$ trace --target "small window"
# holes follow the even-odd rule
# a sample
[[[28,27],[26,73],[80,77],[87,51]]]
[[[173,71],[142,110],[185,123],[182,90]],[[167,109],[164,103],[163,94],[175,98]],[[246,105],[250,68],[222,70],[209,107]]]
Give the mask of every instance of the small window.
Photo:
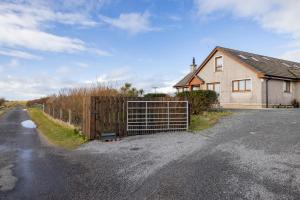
[[[253,57],[251,57],[253,60],[258,62],[259,60],[257,58]]]
[[[261,58],[264,58],[266,60],[270,60],[270,59],[264,56]]]
[[[213,91],[214,89],[214,84],[208,83],[207,86],[207,90],[209,90]]]
[[[291,92],[291,82],[289,81],[284,81],[284,92],[289,93]]]
[[[240,58],[247,60],[245,59],[249,59],[243,55],[240,54],[239,57],[242,57]]]
[[[298,65],[294,64],[293,67],[298,68],[300,68]]]
[[[223,71],[223,58],[221,55],[220,57],[216,57],[215,60],[215,71],[218,72],[219,71]]]
[[[281,63],[284,65],[288,67],[292,67],[286,63]]]
[[[236,80],[232,81],[232,92],[247,92],[251,91],[252,87],[251,86],[252,84],[251,79],[245,79],[241,80]]]

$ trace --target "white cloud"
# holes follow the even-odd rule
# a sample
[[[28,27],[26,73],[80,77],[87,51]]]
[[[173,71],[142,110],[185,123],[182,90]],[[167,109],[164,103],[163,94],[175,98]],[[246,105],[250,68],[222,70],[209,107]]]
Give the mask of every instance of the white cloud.
[[[47,27],[47,23],[52,22],[74,25],[85,26],[94,26],[96,23],[88,19],[84,16],[76,13],[69,13],[55,12],[49,8],[38,5],[26,3],[0,3],[0,45],[12,47],[20,47],[37,50],[57,52],[70,52],[86,50],[85,43],[79,39],[56,35],[45,31]]]
[[[255,21],[261,25],[262,27],[275,32],[283,34],[287,34],[291,37],[293,44],[298,47],[285,55],[289,55],[289,58],[294,60],[300,57],[300,51],[297,49],[300,49],[300,24],[298,18],[299,18],[300,2],[299,0],[243,0],[245,1],[237,0],[194,0],[198,8],[198,14],[203,17],[209,17],[217,15],[231,14],[236,17],[248,18]]]
[[[122,67],[124,68],[118,68],[102,74],[100,76],[96,76],[95,79],[87,80],[83,82],[87,83],[104,83],[108,84],[112,83],[117,86],[119,86],[131,79],[133,78],[130,68],[126,67]]]
[[[112,56],[112,54],[106,51],[98,49],[92,49],[90,50],[96,54],[96,55],[101,56]]]
[[[1,77],[0,82],[0,96],[4,96],[8,99],[17,100],[25,100],[37,98],[55,93],[62,88],[78,86],[80,83],[73,81],[49,76],[41,75],[33,77],[18,77],[10,75],[6,75]]]
[[[147,12],[143,13],[127,13],[119,14],[121,15],[117,18],[112,18],[105,16],[100,16],[101,20],[106,23],[112,26],[120,29],[125,30],[132,34],[136,34],[138,33],[159,30],[158,28],[152,27],[150,20],[150,14]]]
[[[2,49],[1,51],[0,49],[0,55],[8,56],[13,57],[24,59],[35,60],[41,60],[42,58],[42,57],[28,53],[23,51],[13,50],[6,49]]]

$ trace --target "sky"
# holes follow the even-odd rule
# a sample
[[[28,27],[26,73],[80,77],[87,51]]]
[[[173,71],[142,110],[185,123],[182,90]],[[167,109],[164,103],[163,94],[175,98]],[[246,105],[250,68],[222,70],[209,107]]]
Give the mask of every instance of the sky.
[[[169,93],[174,92],[173,85],[189,72],[192,58],[196,57],[196,64],[200,64],[215,46],[222,46],[300,62],[300,23],[299,19],[300,1],[295,0],[148,0],[32,0],[0,0],[0,96],[12,100],[25,100],[37,98],[56,93],[62,88],[71,88],[96,83],[118,87],[126,82],[132,83],[134,87],[150,92],[154,91],[153,87],[158,87],[157,91]]]

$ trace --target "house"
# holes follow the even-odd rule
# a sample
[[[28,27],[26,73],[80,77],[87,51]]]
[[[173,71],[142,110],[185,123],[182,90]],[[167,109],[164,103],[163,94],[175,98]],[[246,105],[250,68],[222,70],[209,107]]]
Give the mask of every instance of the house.
[[[174,86],[179,92],[183,91],[198,90],[215,90],[219,95],[219,101],[221,106],[225,108],[257,108],[272,107],[278,105],[290,105],[293,100],[300,101],[300,63],[270,57],[242,51],[221,47],[215,47],[212,51],[199,67],[195,67],[195,61],[193,58],[192,71],[188,74]]]

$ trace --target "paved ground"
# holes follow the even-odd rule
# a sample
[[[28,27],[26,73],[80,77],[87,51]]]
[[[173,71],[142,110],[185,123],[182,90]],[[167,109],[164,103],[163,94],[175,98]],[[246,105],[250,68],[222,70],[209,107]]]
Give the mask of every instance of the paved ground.
[[[185,133],[163,134],[132,137],[113,143],[103,143],[96,141],[89,143],[74,151],[70,152],[47,146],[42,142],[35,129],[24,128],[19,124],[29,117],[23,109],[16,109],[9,112],[0,118],[0,199],[300,199],[300,110],[277,110],[243,111],[226,118],[213,128],[196,134]]]

